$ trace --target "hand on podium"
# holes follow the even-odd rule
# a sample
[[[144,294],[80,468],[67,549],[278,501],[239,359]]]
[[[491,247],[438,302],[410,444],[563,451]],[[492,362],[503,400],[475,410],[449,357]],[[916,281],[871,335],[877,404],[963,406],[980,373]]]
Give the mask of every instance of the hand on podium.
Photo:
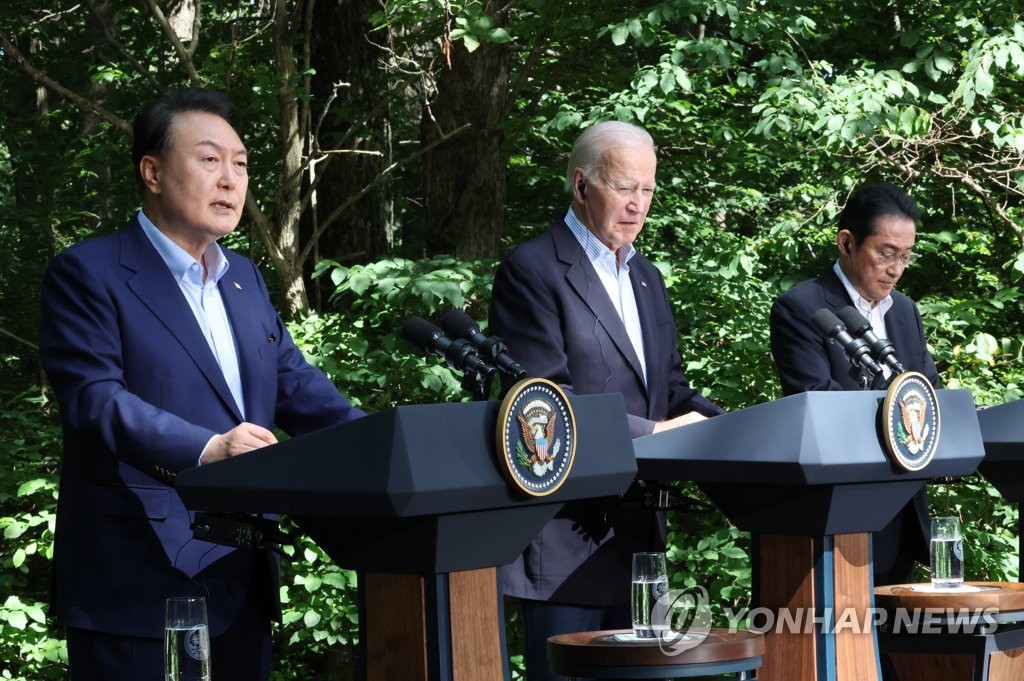
[[[677,417],[656,423],[653,430],[653,434],[666,430],[683,426],[700,421],[706,420],[708,417],[696,411],[692,411]]]
[[[200,458],[201,465],[243,454],[278,442],[273,432],[261,426],[247,422],[243,422],[228,432],[216,435],[211,438]]]

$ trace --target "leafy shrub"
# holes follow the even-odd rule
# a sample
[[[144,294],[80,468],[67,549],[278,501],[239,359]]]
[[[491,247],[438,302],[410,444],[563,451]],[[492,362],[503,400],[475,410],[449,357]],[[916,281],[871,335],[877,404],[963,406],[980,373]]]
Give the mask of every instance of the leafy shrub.
[[[0,544],[0,593],[6,594],[0,605],[0,678],[43,680],[62,678],[67,655],[62,632],[47,622],[57,489],[57,466],[60,450],[60,424],[52,411],[41,408],[40,400],[28,393],[14,394],[0,391],[0,432],[6,433],[0,449],[4,464],[0,469],[0,528],[3,538]]]

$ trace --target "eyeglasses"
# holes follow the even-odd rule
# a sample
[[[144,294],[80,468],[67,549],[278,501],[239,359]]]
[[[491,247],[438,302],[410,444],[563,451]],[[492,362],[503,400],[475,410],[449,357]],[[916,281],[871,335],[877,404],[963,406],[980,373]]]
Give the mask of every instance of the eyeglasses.
[[[876,251],[876,260],[879,265],[883,265],[887,267],[898,263],[905,268],[915,263],[920,257],[919,253],[910,252],[905,254],[899,254],[890,252]]]
[[[655,190],[654,186],[645,186],[638,183],[616,182],[606,180],[602,178],[605,185],[609,188],[621,198],[631,198],[638,195],[648,199],[652,198]]]

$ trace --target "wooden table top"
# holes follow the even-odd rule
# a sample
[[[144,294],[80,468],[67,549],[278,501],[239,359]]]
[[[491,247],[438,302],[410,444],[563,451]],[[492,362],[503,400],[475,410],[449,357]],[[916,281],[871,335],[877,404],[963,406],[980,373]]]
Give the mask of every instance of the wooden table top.
[[[564,665],[579,665],[625,667],[663,665],[679,665],[721,662],[758,657],[765,653],[764,634],[744,630],[731,632],[727,629],[711,629],[706,638],[680,653],[673,655],[663,651],[658,639],[633,639],[631,630],[611,630],[571,633],[554,636],[548,639],[549,658]],[[663,646],[669,648],[671,644],[670,638]]]
[[[885,609],[896,608],[945,608],[994,609],[1001,612],[1024,611],[1024,584],[1016,582],[964,582],[968,585],[979,587],[981,591],[962,591],[954,589],[938,591],[920,591],[912,588],[928,586],[927,584],[911,584],[889,585],[876,587],[874,591],[877,606]]]

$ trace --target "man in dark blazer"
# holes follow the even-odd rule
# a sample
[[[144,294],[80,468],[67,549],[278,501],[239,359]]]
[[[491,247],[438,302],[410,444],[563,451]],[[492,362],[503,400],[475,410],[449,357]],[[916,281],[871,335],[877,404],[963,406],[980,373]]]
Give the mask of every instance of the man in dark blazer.
[[[812,322],[814,314],[823,307],[834,312],[852,305],[872,324],[875,335],[892,341],[897,357],[907,370],[921,373],[936,387],[940,386],[938,372],[926,344],[921,317],[913,300],[893,288],[915,257],[913,251],[920,211],[908,194],[888,183],[863,187],[849,198],[839,218],[837,241],[839,257],[835,264],[817,277],[794,286],[774,303],[770,316],[771,349],[785,395],[814,390],[859,390],[866,377],[847,360],[841,347],[825,339]],[[910,581],[914,559],[928,563],[926,494],[922,491],[884,530],[873,535],[873,550],[876,585]]]
[[[226,96],[210,91],[189,88],[145,109],[135,120],[133,158],[144,206],[118,233],[84,241],[58,255],[47,268],[42,295],[41,355],[61,408],[64,445],[55,539],[55,613],[66,629],[72,680],[163,680],[164,604],[168,596],[205,596],[212,643],[212,677],[218,681],[267,679],[270,660],[270,620],[279,614],[276,560],[264,549],[233,549],[192,538],[191,517],[172,485],[176,473],[275,443],[274,426],[297,435],[361,416],[321,372],[307,363],[271,304],[265,282],[253,262],[217,245],[217,240],[237,228],[247,192],[247,152],[235,128],[235,111]]]
[[[505,340],[511,352],[530,375],[547,378],[574,394],[618,392],[624,396],[630,431],[636,437],[719,414],[722,410],[693,389],[682,374],[674,321],[661,272],[632,247],[649,210],[655,184],[656,158],[652,139],[644,130],[621,122],[604,122],[588,128],[576,142],[568,164],[567,188],[573,197],[573,206],[550,230],[512,250],[502,262],[495,276],[489,330]],[[526,636],[527,678],[533,681],[553,680],[546,658],[546,639],[562,632],[631,627],[628,603],[632,553],[664,549],[664,517],[628,498],[624,499],[616,497],[567,504],[513,564],[503,568],[505,592],[522,599]]]

